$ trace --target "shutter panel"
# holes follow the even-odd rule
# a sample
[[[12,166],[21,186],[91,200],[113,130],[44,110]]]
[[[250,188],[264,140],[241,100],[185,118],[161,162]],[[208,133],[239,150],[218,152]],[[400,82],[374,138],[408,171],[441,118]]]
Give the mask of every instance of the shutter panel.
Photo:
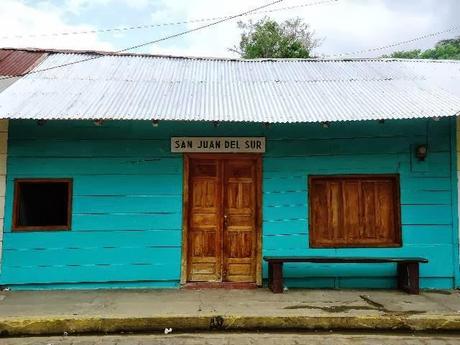
[[[312,247],[368,247],[399,246],[401,241],[400,224],[399,180],[397,175],[374,175],[356,176],[351,175],[347,176],[313,176],[309,178],[310,243]]]

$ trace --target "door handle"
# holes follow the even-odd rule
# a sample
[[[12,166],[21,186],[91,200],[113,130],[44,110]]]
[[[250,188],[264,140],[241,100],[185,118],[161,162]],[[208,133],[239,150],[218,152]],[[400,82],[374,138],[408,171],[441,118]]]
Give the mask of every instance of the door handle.
[[[226,215],[224,215],[224,226],[227,227],[228,225],[228,216]]]

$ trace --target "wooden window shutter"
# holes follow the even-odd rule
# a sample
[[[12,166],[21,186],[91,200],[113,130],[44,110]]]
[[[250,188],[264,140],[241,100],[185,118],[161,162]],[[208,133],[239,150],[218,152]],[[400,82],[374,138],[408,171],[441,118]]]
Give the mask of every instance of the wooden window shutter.
[[[309,181],[309,217],[310,243],[311,247],[374,247],[401,246],[400,214],[399,183],[398,175],[348,175],[346,176],[310,176]]]

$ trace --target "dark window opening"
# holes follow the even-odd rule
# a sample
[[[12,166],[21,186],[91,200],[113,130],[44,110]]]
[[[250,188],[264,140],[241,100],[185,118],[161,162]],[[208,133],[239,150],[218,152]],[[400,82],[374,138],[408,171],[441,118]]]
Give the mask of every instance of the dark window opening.
[[[13,230],[70,230],[71,199],[71,193],[72,185],[70,180],[16,180],[15,185],[15,202],[13,220]]]

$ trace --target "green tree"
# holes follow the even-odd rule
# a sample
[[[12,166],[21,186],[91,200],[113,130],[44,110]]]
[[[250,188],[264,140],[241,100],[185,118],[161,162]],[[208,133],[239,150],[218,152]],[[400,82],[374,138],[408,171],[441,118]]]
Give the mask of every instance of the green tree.
[[[243,58],[249,59],[260,58],[310,58],[312,49],[319,46],[320,41],[314,37],[314,33],[306,23],[300,18],[289,19],[281,23],[266,17],[256,22],[250,21],[246,23],[242,22],[238,23],[239,28],[243,30],[239,45],[229,50],[237,53]]]
[[[448,39],[439,41],[433,48],[423,51],[419,49],[406,51],[397,51],[389,55],[383,56],[386,57],[396,58],[419,59],[447,59],[460,60],[460,37],[452,39]]]
[[[385,55],[384,57],[398,58],[407,59],[416,59],[420,58],[420,55],[422,51],[419,49],[414,49],[416,50],[402,51],[397,51],[389,55]]]

